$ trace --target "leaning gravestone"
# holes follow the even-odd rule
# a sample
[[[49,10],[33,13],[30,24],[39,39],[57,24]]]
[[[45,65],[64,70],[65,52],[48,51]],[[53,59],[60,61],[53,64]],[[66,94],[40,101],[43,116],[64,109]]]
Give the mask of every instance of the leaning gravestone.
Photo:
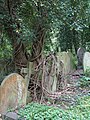
[[[77,67],[78,69],[83,67],[83,59],[85,51],[86,50],[82,47],[78,49],[77,52],[78,65]]]
[[[26,104],[27,92],[26,82],[25,81],[22,76],[16,73],[13,73],[11,74],[5,78],[1,84],[0,89],[0,113],[4,113],[7,112],[8,109],[16,108]]]
[[[84,72],[85,74],[87,71],[87,75],[88,73],[90,78],[90,52],[85,52],[83,60],[83,64]]]

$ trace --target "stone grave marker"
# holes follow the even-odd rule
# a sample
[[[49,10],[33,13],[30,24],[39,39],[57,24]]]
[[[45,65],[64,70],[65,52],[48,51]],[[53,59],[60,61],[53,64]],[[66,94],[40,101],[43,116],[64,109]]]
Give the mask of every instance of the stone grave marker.
[[[9,112],[2,114],[0,117],[1,119],[0,120],[27,120],[25,118],[20,116],[15,112]]]
[[[27,90],[28,88],[28,87],[31,75],[33,67],[33,65],[31,61],[30,63],[29,61],[28,66],[27,68],[22,68],[20,72],[20,73],[24,78],[26,82],[27,86]]]
[[[83,65],[84,73],[87,73],[85,72],[90,72],[90,57],[90,52],[85,52],[83,60]],[[89,77],[90,75],[90,73],[89,73]]]
[[[83,66],[83,59],[85,51],[86,50],[82,47],[78,49],[77,52],[77,57],[78,63],[77,68],[82,68]]]
[[[65,75],[69,73],[73,70],[75,69],[73,64],[72,55],[70,52],[60,52],[62,53],[58,53],[59,58],[59,62],[60,60],[63,64],[62,74]]]
[[[8,75],[3,81],[1,84],[0,89],[0,113],[4,113],[8,111],[7,110],[14,108],[16,108],[22,106],[26,104],[27,92],[26,82],[25,82],[24,78],[20,75],[16,73],[11,73],[13,74]]]
[[[26,99],[27,103],[29,103],[33,100],[32,99],[30,95],[30,91],[28,91],[29,81],[30,81],[31,73],[33,73],[33,63],[31,62],[29,62],[27,68],[22,68],[20,73],[24,78],[26,82],[27,90],[27,101]]]

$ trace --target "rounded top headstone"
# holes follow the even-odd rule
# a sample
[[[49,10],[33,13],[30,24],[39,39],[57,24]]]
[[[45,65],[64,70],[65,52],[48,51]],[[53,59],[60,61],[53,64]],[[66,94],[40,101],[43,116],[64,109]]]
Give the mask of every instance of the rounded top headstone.
[[[1,84],[0,89],[0,113],[7,112],[8,109],[16,108],[26,104],[27,92],[26,82],[22,76],[16,73],[11,73],[13,74],[8,75],[3,81]]]

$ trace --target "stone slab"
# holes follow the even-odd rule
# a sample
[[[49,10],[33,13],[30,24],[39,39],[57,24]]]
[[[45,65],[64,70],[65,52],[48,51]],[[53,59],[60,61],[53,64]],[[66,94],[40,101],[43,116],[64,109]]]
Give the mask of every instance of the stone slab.
[[[60,60],[63,64],[62,74],[65,75],[69,73],[75,69],[73,64],[72,55],[70,52],[61,52],[60,54],[59,52],[57,56],[59,56],[59,62]]]
[[[16,73],[11,73],[13,74],[8,75],[3,81],[1,84],[0,89],[0,113],[6,112],[7,110],[11,109],[16,108],[18,107],[26,104],[27,92],[26,82],[25,82],[24,78],[20,75]]]
[[[84,74],[88,69],[90,72],[90,52],[85,52],[83,60],[83,64]]]

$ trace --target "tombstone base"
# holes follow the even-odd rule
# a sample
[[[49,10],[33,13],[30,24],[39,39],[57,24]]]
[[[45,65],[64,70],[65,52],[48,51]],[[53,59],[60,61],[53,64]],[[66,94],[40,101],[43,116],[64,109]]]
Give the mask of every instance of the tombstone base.
[[[1,115],[0,119],[3,120],[18,120],[20,116],[16,115],[18,114],[14,112],[7,112],[9,113],[5,113],[1,114]],[[25,120],[25,118],[21,118],[23,119],[19,119],[21,120]]]

